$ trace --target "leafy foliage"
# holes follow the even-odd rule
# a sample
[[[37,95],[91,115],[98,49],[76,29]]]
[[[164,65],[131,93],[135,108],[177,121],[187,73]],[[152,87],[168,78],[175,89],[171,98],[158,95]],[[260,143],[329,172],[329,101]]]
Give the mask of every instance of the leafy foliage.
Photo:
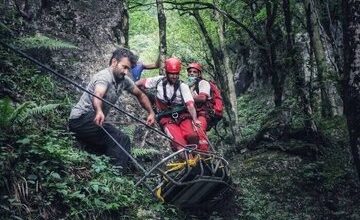
[[[137,157],[150,156],[156,154],[160,153],[159,152],[158,150],[151,148],[133,148],[131,154],[132,152],[132,154],[136,159]]]
[[[39,34],[36,35],[32,37],[23,37],[19,39],[16,43],[22,47],[28,49],[39,48],[43,48],[52,50],[63,49],[78,49],[76,46],[70,43],[59,40],[52,38]]]
[[[70,104],[74,98],[72,94],[66,95],[60,90],[61,86],[50,77],[42,74],[36,67],[6,51],[1,50],[1,77],[0,82],[10,91],[17,91],[16,96],[0,99],[1,124],[0,145],[0,203],[0,215],[5,219],[35,219],[39,218],[48,219],[117,219],[121,216],[127,216],[131,219],[143,219],[142,210],[154,209],[158,212],[149,211],[147,215],[157,219],[161,215],[166,216],[168,211],[164,206],[151,200],[151,194],[139,187],[135,187],[132,177],[129,178],[120,174],[118,170],[110,165],[109,158],[96,156],[75,148],[75,142],[71,134],[65,131]],[[32,50],[36,51],[38,47],[53,49],[65,46],[57,42],[35,43]],[[176,213],[171,207],[168,215]]]
[[[130,16],[129,39],[129,44],[131,49],[138,55],[141,62],[148,63],[152,63],[156,62],[158,55],[158,44],[159,44],[157,23],[156,16],[156,10],[150,6],[151,9],[146,13],[141,10],[131,10]],[[145,77],[149,77],[153,76],[158,75],[158,70],[149,70],[144,72]]]
[[[270,218],[281,219],[293,219],[316,218],[318,215],[318,200],[314,198],[313,194],[316,194],[321,186],[316,184],[323,180],[317,171],[320,165],[315,163],[309,164],[297,157],[292,157],[286,154],[274,152],[270,153],[259,152],[249,158],[242,158],[239,168],[240,176],[236,178],[240,188],[242,196],[237,198],[237,202],[241,204],[242,210],[238,215],[239,218],[252,219],[266,219]],[[288,204],[297,204],[295,205],[286,205]]]
[[[37,106],[30,109],[28,109],[17,117],[14,121],[16,123],[21,123],[25,122],[26,119],[32,116],[40,115],[52,112],[55,109],[60,105],[58,104],[47,104],[49,105]]]
[[[185,15],[181,17],[177,11],[166,10],[167,21],[167,35],[168,43],[167,41],[168,50],[167,57],[174,56],[181,58],[184,64],[195,60],[203,62],[204,64],[205,50],[202,43],[202,37],[197,30],[197,24],[192,19],[188,19],[190,16]],[[142,11],[133,10],[130,14],[130,32],[129,40],[130,48],[138,53],[140,60],[146,63],[155,62],[158,56],[158,46],[159,42],[158,35],[158,28],[156,25],[157,19],[156,14],[156,10],[154,7],[150,7],[147,14]],[[144,77],[150,77],[158,74],[158,71],[154,70],[144,71]],[[182,75],[186,75],[183,71]]]
[[[41,106],[37,106],[32,102],[25,102],[16,107],[15,108],[9,98],[4,99],[0,99],[0,112],[2,116],[0,122],[0,126],[1,130],[5,131],[11,129],[17,129],[26,122],[29,118],[47,114],[53,112],[60,104],[49,104]]]
[[[258,22],[262,22],[265,21],[266,17],[266,9],[264,6],[255,16],[255,20]]]
[[[12,105],[10,98],[0,99],[0,112],[2,116],[0,119],[0,126],[1,128],[5,128],[8,127],[23,110],[25,108],[26,108],[29,103],[23,103],[22,105],[15,109]]]
[[[42,209],[43,214],[47,214],[53,218],[65,217],[73,219],[96,218],[112,212],[122,212],[126,210],[131,206],[133,207],[138,206],[138,201],[149,202],[150,200],[149,194],[144,192],[140,189],[135,189],[132,181],[119,175],[117,171],[108,164],[109,158],[93,156],[72,147],[72,139],[68,136],[64,136],[62,130],[42,136],[34,135],[29,135],[19,140],[12,146],[13,150],[11,155],[2,149],[1,154],[1,171],[5,181],[10,185],[9,191],[1,193],[10,193],[8,197],[1,197],[2,202],[8,211],[2,211],[5,216],[12,214],[22,216],[35,217],[36,213],[26,213],[26,210],[14,209],[17,203],[22,204],[32,209],[37,208]],[[27,193],[18,190],[16,186],[22,184]],[[54,210],[61,202],[64,210]],[[18,174],[14,177],[7,172],[14,171]],[[12,163],[18,160],[24,160],[24,163]]]
[[[267,115],[271,111],[273,106],[271,97],[264,95],[268,93],[268,89],[264,87],[264,89],[256,94],[246,94],[238,98],[238,113],[239,121],[241,124],[242,130],[241,128],[243,139],[247,139],[255,135],[260,129],[263,122]]]

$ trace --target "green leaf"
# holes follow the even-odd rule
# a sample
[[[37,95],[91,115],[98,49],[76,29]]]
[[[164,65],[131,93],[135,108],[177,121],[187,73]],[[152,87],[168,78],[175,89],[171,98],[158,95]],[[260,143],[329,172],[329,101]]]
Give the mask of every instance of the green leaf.
[[[32,180],[35,181],[39,178],[35,175],[33,174],[31,174],[27,177],[28,180]]]
[[[46,162],[47,163],[49,161],[46,160],[39,163],[40,166],[44,166]]]
[[[266,9],[265,7],[263,8],[259,11],[260,12],[256,14],[255,19],[256,21],[260,22],[265,20],[267,16],[266,13]]]
[[[56,39],[52,38],[39,34],[36,35],[32,37],[28,37],[20,38],[17,43],[23,47],[28,49],[35,48],[45,48],[54,50],[57,49],[77,49],[79,48],[70,43]]]
[[[93,184],[92,186],[91,184],[91,188],[97,193],[98,193],[99,187],[100,186],[96,184]]]
[[[51,177],[55,179],[60,180],[61,178],[59,174],[55,172],[52,172],[50,175]]]
[[[70,197],[75,198],[79,198],[80,199],[85,198],[85,195],[83,194],[79,191],[75,191],[74,193],[69,194]]]
[[[32,140],[28,138],[24,138],[24,139],[19,140],[15,143],[19,143],[23,145],[29,144],[31,141]]]

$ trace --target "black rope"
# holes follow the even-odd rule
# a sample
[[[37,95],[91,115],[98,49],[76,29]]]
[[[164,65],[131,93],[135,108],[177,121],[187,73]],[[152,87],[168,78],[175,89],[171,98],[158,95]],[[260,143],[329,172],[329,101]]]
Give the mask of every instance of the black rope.
[[[164,133],[157,129],[148,125],[143,121],[127,112],[119,108],[113,104],[89,91],[85,88],[74,82],[63,75],[59,73],[30,56],[18,49],[0,40],[0,44],[7,48],[8,48],[15,52],[19,54],[23,57],[27,59],[41,67],[57,76],[62,79],[78,88],[83,91],[101,100],[107,104],[113,107],[120,112],[128,116],[134,120],[144,125],[149,129],[156,132],[157,133],[171,141],[172,141],[181,146],[186,147],[175,141],[169,137]]]
[[[137,165],[140,170],[145,174],[148,172],[144,169],[144,167],[140,165],[134,157],[124,149],[120,143],[102,126],[100,126],[101,128],[117,145],[132,161],[135,165]],[[153,190],[151,188],[147,183],[143,182],[142,184],[156,197]]]
[[[146,171],[136,160],[130,153],[125,150],[122,146],[103,126],[100,126],[100,127],[118,146],[123,152],[127,156],[139,167],[144,174],[146,173]]]

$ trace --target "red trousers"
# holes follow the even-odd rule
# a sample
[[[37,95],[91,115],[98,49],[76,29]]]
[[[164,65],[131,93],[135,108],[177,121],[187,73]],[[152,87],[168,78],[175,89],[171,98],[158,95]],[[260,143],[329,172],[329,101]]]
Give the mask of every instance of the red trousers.
[[[177,151],[181,149],[186,145],[194,144],[198,145],[198,150],[203,151],[208,151],[208,144],[205,131],[207,131],[202,128],[195,128],[192,123],[192,120],[188,118],[184,119],[179,122],[174,122],[171,116],[163,117],[160,121],[160,123],[163,128],[165,132],[173,141],[171,144],[172,151]],[[199,120],[203,123],[202,118],[201,120],[199,116]],[[206,118],[205,122],[206,124]]]
[[[199,150],[206,151],[208,151],[209,146],[208,139],[207,135],[206,134],[208,122],[206,117],[201,115],[198,115],[198,120],[201,121],[201,128],[198,128],[199,143]]]

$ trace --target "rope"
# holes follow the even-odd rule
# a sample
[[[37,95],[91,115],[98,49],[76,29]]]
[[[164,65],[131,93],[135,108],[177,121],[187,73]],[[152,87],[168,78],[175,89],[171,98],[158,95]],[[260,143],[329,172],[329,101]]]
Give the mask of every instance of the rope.
[[[123,152],[125,154],[140,168],[143,173],[146,173],[146,171],[136,160],[132,155],[128,153],[114,137],[102,126],[99,127],[112,139],[115,143]]]
[[[194,125],[193,125],[195,129],[196,133],[197,132],[199,137],[200,137],[199,133],[199,129],[201,133],[202,131],[203,136],[204,136],[206,141],[207,141],[209,146],[210,146],[212,152],[215,152],[215,148],[214,147],[209,140],[205,132],[202,128],[203,127],[199,127],[199,128]]]

